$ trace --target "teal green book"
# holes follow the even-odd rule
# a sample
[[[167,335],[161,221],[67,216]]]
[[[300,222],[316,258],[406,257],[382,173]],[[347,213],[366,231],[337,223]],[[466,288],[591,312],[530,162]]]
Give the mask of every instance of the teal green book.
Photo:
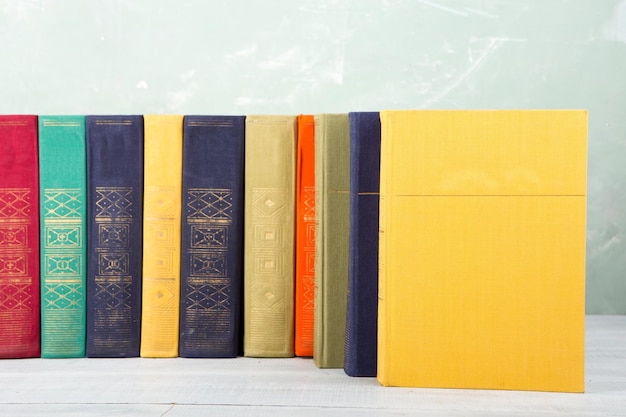
[[[86,313],[86,208],[86,161],[85,116],[39,116],[40,214],[41,244],[41,356],[45,358],[68,358],[85,356]]]

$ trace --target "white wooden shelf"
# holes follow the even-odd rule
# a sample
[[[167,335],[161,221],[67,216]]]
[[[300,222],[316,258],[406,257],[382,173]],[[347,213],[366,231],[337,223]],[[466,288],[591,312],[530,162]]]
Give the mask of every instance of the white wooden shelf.
[[[282,359],[237,358],[233,359],[36,359],[0,360],[0,416],[65,416],[164,416],[171,417],[220,416],[291,416],[401,416],[405,415],[428,416],[626,416],[626,316],[588,316],[586,323],[586,394],[503,391],[391,388],[381,387],[374,378],[350,378],[340,369],[317,369],[311,359],[300,358]]]

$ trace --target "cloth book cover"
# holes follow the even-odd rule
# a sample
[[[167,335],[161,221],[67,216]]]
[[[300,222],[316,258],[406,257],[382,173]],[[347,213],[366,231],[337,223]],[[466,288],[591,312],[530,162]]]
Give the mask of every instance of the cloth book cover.
[[[382,135],[381,170],[378,381],[387,386],[465,388],[578,392],[584,391],[584,327],[587,112],[583,110],[458,111],[381,111]]]
[[[86,356],[91,357],[139,357],[141,305],[143,178],[143,117],[139,115],[123,116],[86,116],[88,199],[88,222],[87,303],[87,337]]]
[[[41,357],[52,358],[85,357],[86,323],[86,279],[87,257],[86,224],[87,207],[85,116],[39,116],[40,210],[41,248]]]
[[[350,213],[350,134],[348,114],[322,114],[315,116],[315,165],[316,193],[315,210],[316,226],[314,328],[314,363],[321,368],[343,368],[344,364],[348,275],[348,260]]]
[[[33,115],[0,115],[0,308],[0,358],[40,357],[40,317],[39,246],[38,142],[38,117]]]
[[[245,116],[185,116],[183,140],[183,189],[180,330],[179,354],[184,357],[234,357],[238,355],[240,346],[240,326],[242,303],[243,255],[243,193]]]
[[[378,271],[379,170],[380,166],[380,118],[378,112],[355,112],[349,114],[350,130],[350,214],[348,287],[344,371],[351,376],[376,377],[377,363]]]
[[[300,356],[313,356],[314,318],[314,283],[315,245],[315,166],[314,115],[299,115],[298,120],[298,136],[296,176],[296,253],[295,310],[295,355]]]
[[[183,115],[144,115],[144,192],[142,302],[140,357],[177,357],[179,341],[181,228],[181,216],[183,119]]]
[[[246,118],[245,176],[244,245],[244,355],[255,357],[290,357],[294,355],[294,294],[295,208],[296,148],[297,120],[295,116],[253,115]]]

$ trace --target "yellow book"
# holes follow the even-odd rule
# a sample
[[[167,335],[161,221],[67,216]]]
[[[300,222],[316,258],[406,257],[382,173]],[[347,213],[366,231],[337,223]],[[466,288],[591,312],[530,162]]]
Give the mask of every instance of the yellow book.
[[[584,325],[587,114],[586,110],[522,111],[381,111],[382,135],[381,170],[379,330],[378,381],[388,386],[495,389],[584,392]]]
[[[144,115],[144,215],[143,248],[142,313],[140,356],[145,357],[178,357],[180,286],[180,249],[182,170],[182,128],[183,116],[175,115]]]

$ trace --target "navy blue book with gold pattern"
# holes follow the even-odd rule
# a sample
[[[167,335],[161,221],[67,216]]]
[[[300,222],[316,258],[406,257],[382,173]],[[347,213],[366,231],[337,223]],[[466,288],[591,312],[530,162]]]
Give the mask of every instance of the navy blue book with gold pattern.
[[[179,356],[184,357],[236,357],[240,349],[240,326],[242,302],[243,234],[243,189],[245,116],[185,116],[183,126],[183,179],[181,245],[181,290]]]
[[[377,367],[378,261],[379,187],[381,126],[378,112],[355,112],[349,114],[350,128],[350,165],[350,231],[349,242],[348,295],[344,371],[351,376],[376,376]]]
[[[88,241],[89,249],[87,287],[87,340],[86,351],[88,357],[139,357],[140,339],[142,252],[143,165],[143,116],[86,116],[88,190]]]

